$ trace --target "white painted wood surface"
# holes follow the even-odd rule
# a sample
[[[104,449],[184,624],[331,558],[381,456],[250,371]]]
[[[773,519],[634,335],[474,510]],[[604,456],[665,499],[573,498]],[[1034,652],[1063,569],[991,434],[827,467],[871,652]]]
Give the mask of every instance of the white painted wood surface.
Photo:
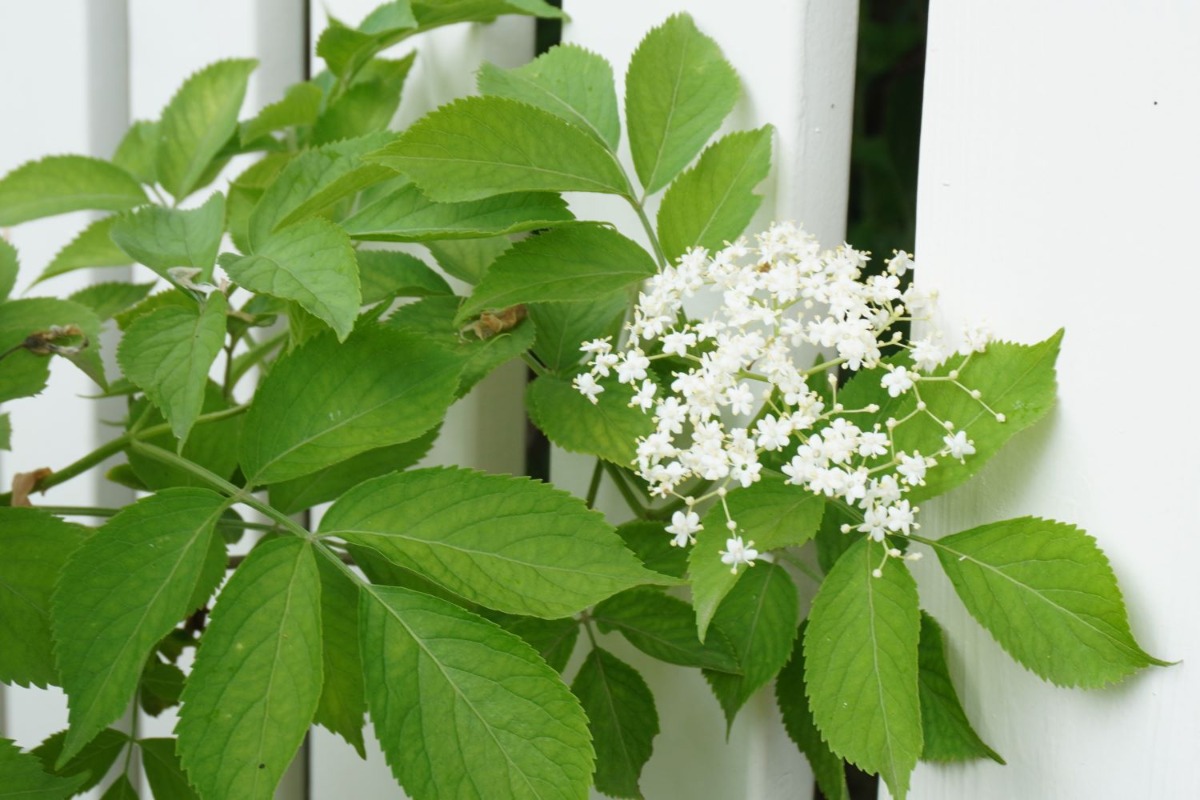
[[[947,628],[952,663],[967,708],[984,738],[1008,760],[1007,768],[985,762],[950,768],[919,766],[912,787],[915,800],[1200,798],[1200,685],[1194,673],[1200,652],[1199,607],[1200,520],[1199,432],[1195,424],[1194,315],[1186,305],[1200,290],[1192,249],[1200,208],[1200,152],[1195,145],[1200,116],[1200,5],[1188,2],[959,3],[935,0],[931,11],[922,143],[917,244],[918,281],[940,289],[947,324],[985,317],[1007,338],[1035,342],[1066,326],[1059,366],[1059,406],[1049,418],[1021,436],[970,485],[927,507],[922,532],[937,537],[987,521],[1031,514],[1075,522],[1099,539],[1120,579],[1135,633],[1151,654],[1184,663],[1141,673],[1118,688],[1088,693],[1051,687],[1017,666],[963,611],[932,557],[918,565],[923,601]]]

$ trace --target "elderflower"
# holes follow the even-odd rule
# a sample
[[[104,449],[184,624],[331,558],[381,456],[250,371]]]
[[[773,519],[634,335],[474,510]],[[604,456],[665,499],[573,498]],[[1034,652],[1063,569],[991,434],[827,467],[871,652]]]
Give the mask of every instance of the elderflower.
[[[975,453],[975,445],[953,421],[939,418],[923,397],[922,386],[938,383],[964,393],[1001,423],[1005,418],[977,391],[961,383],[961,369],[992,340],[985,326],[969,327],[954,367],[938,331],[908,343],[891,330],[896,323],[930,320],[936,294],[903,283],[915,264],[908,252],[896,252],[879,275],[864,274],[871,255],[847,245],[825,251],[803,228],[778,222],[751,241],[740,239],[714,252],[696,247],[644,283],[622,338],[586,341],[587,370],[575,378],[575,388],[595,404],[604,388],[597,381],[612,374],[633,393],[628,405],[652,417],[653,431],[637,440],[634,467],[653,497],[682,499],[687,510],[675,511],[666,529],[675,547],[689,546],[702,528],[695,506],[708,501],[721,505],[730,535],[720,557],[734,571],[760,557],[752,541],[744,541],[724,499],[730,487],[748,488],[761,480],[767,463],[784,474],[786,483],[844,504],[862,521],[842,528],[881,542],[917,530],[916,509],[906,497],[945,456],[960,460]],[[883,367],[878,385],[896,402],[890,415],[880,420],[878,404],[849,409],[838,399],[838,370],[849,373]],[[936,453],[897,451],[895,432],[917,417],[929,418],[946,432]],[[688,319],[683,302],[705,290],[718,296],[721,303],[706,319]],[[908,350],[905,366],[883,358],[888,347]],[[654,369],[655,360],[672,358],[672,370]],[[889,545],[883,561],[902,554]]]

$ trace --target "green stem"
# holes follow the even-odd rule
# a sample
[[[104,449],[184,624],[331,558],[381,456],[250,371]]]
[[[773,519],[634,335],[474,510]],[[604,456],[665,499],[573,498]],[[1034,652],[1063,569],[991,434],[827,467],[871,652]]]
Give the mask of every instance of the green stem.
[[[656,232],[645,211],[643,202],[630,195],[624,195],[626,199],[634,209],[641,223],[652,246],[660,269],[664,269],[669,265],[657,236]]]
[[[83,473],[130,446],[134,442],[164,434],[171,433],[170,423],[163,423],[140,431],[135,429],[141,424],[142,420],[138,420],[131,431],[113,439],[64,468],[54,472],[40,481],[32,491],[43,492]],[[246,411],[247,406],[236,406],[231,408],[198,417],[195,424],[200,425],[236,416]],[[10,505],[12,496],[11,492],[0,494],[0,506]]]
[[[531,354],[526,351],[521,357],[525,364],[539,377],[549,374],[547,368],[537,359]]]
[[[594,508],[603,473],[603,461],[597,457],[596,462],[591,478],[586,497],[586,505],[589,509]]]
[[[313,534],[302,527],[289,517],[268,504],[257,499],[246,489],[240,488],[208,470],[169,451],[136,440],[131,445],[132,450],[162,463],[178,468],[202,480],[231,498],[234,502],[246,505],[274,520],[284,529],[302,538],[313,540]]]
[[[625,481],[620,469],[611,464],[605,463],[604,467],[609,473],[612,478],[615,485],[630,509],[640,519],[645,517],[647,513],[647,509],[641,505],[631,489]]]

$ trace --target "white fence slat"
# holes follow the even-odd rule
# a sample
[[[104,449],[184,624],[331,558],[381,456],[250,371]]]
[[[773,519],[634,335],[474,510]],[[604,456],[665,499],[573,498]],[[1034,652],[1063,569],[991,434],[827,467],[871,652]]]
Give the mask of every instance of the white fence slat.
[[[799,221],[830,245],[844,237],[858,4],[848,1],[829,3],[788,0],[678,2],[674,0],[613,0],[603,3],[568,2],[564,5],[573,20],[564,27],[563,39],[599,52],[613,64],[621,98],[628,60],[644,34],[674,13],[685,11],[693,16],[699,28],[716,40],[741,78],[744,96],[721,131],[748,129],[770,123],[776,127],[772,175],[761,189],[766,199],[750,231],[776,218]],[[741,711],[726,741],[723,715],[700,673],[652,662],[612,635],[604,643],[639,669],[655,694],[662,732],[654,743],[654,755],[643,773],[642,787],[647,797],[746,798],[750,800],[780,800],[812,797],[812,774],[806,762],[781,726],[770,686],[763,690]],[[624,234],[645,241],[634,214],[611,198],[572,196],[572,207],[580,218],[617,219]],[[551,474],[556,482],[583,493],[590,473],[590,460],[554,449]],[[620,515],[624,505],[602,493],[598,506]],[[628,165],[628,143],[623,136],[622,155]]]
[[[951,658],[968,713],[1009,766],[981,762],[947,768],[921,765],[914,777],[912,797],[922,800],[1040,798],[1064,800],[1129,797],[1200,798],[1200,685],[1192,674],[1200,647],[1195,611],[1200,605],[1200,507],[1196,505],[1198,432],[1190,410],[1199,385],[1193,371],[1194,314],[1184,305],[1200,293],[1200,276],[1178,235],[1196,231],[1200,159],[1194,140],[1200,116],[1196,79],[1200,72],[1200,6],[1183,2],[1042,4],[1028,1],[1002,4],[935,2],[931,13],[921,153],[917,280],[941,290],[943,311],[949,324],[987,317],[998,334],[1021,341],[1040,340],[1065,325],[1057,410],[984,469],[977,482],[925,508],[923,533],[936,537],[992,520],[1031,514],[1074,522],[1099,539],[1121,582],[1135,634],[1149,653],[1184,663],[1139,674],[1117,689],[1086,692],[1052,688],[1018,666],[966,615],[932,558],[918,564],[923,601],[947,628]]]

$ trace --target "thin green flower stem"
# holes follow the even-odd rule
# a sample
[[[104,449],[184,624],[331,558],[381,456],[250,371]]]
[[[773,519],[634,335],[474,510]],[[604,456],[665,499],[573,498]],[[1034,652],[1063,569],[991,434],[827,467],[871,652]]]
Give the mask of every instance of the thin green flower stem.
[[[586,506],[590,509],[594,508],[595,503],[603,474],[603,461],[597,457],[586,496]]]
[[[609,473],[618,490],[629,507],[639,519],[646,517],[647,510],[637,499],[632,490],[625,481],[620,469],[611,464],[605,463],[604,467]]]
[[[304,539],[313,540],[316,536],[298,524],[287,515],[252,496],[250,489],[240,488],[208,470],[169,451],[136,440],[131,445],[132,450],[162,463],[170,465],[194,475],[228,496],[235,503],[240,503],[256,510],[275,521],[285,530]]]
[[[547,368],[537,359],[531,353],[525,352],[520,356],[524,362],[537,376],[541,377],[548,374]]]
[[[644,202],[635,198],[631,195],[624,196],[635,211],[653,248],[660,269],[664,269],[669,265],[656,233],[644,209]]]
[[[163,423],[141,431],[133,430],[113,439],[64,468],[56,471],[39,481],[31,492],[41,492],[74,478],[130,446],[133,442],[171,432],[170,423]],[[198,425],[231,417],[245,412],[248,406],[239,406],[227,409],[198,417],[195,424]],[[0,506],[9,506],[13,495],[9,492],[0,494]],[[136,429],[140,421],[134,425]]]
[[[584,614],[580,621],[585,632],[591,644],[593,649],[599,649],[596,635],[593,628],[592,618],[588,615]]]

